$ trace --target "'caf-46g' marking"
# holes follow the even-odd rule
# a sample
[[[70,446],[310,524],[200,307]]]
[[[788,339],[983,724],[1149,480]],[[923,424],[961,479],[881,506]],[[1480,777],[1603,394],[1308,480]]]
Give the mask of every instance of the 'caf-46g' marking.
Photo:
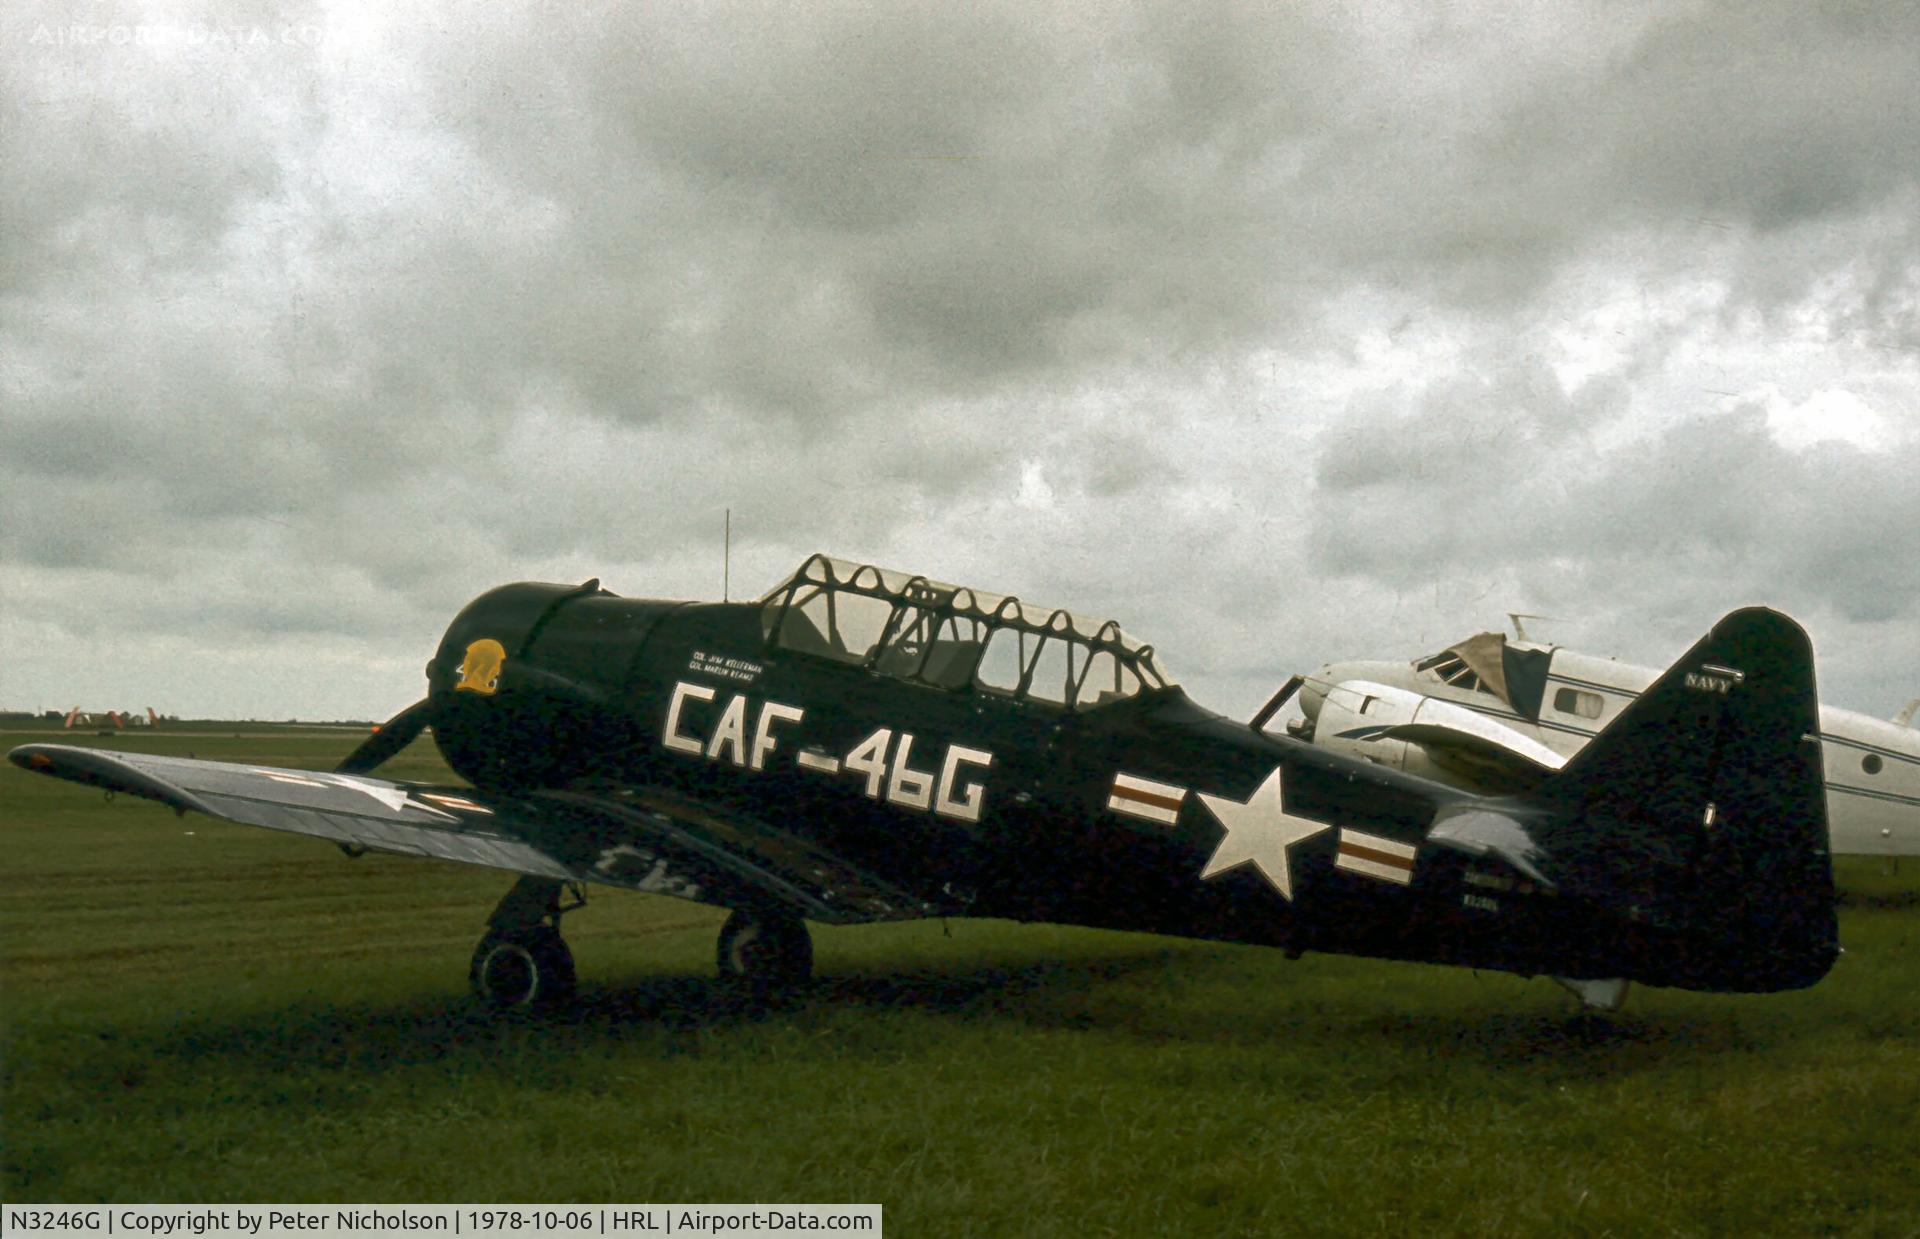
[[[1146,647],[1112,623],[817,555],[756,603],[701,604],[620,598],[598,587],[522,583],[483,593],[452,621],[428,670],[428,695],[384,726],[330,775],[35,744],[10,754],[22,767],[245,823],[329,838],[353,854],[369,848],[455,859],[522,875],[493,913],[470,970],[477,991],[502,1006],[537,1005],[566,996],[574,975],[559,923],[591,883],[693,899],[733,909],[716,952],[723,978],[755,989],[797,984],[812,968],[807,920],[842,923],[963,914],[1070,923],[1557,976],[1594,1002],[1617,1002],[1627,980],[1704,990],[1769,991],[1813,984],[1837,954],[1811,653],[1803,632],[1786,617],[1757,608],[1730,613],[1575,758],[1523,796],[1481,797],[1229,720],[1193,704]],[[447,762],[472,786],[445,788],[381,780],[370,773],[430,725]]]
[[[859,742],[840,759],[803,749],[794,757],[799,766],[831,775],[850,770],[865,776],[865,796],[909,808],[926,809],[967,822],[979,821],[985,793],[982,784],[961,779],[969,767],[987,768],[993,760],[990,752],[955,744],[949,745],[937,771],[915,771],[909,763],[915,736],[882,727]],[[688,702],[713,702],[717,694],[712,687],[684,682],[674,684],[660,741],[668,749],[762,771],[777,743],[770,729],[777,722],[800,723],[805,719],[805,709],[768,700],[760,705],[750,741],[747,737],[746,718],[751,704],[745,695],[735,695],[725,704],[705,741],[683,729]]]

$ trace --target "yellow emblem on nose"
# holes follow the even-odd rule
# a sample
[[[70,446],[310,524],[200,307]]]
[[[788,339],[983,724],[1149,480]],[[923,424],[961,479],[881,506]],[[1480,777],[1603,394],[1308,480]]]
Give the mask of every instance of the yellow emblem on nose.
[[[495,693],[506,655],[504,648],[499,642],[490,638],[482,638],[469,644],[465,651],[455,691],[470,691],[485,695]]]

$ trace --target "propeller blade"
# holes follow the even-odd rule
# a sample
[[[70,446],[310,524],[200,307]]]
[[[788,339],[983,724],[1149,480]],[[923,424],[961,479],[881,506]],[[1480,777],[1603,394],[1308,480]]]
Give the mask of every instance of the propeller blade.
[[[430,702],[424,699],[409,706],[382,725],[334,768],[336,773],[361,774],[370,772],[392,757],[414,740],[431,721]]]

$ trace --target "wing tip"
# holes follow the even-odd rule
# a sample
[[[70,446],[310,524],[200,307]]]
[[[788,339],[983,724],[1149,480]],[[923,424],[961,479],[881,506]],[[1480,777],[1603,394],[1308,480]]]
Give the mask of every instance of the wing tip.
[[[108,751],[71,746],[36,743],[18,746],[8,752],[8,759],[23,769],[76,783],[155,800],[179,811],[193,810],[215,816],[196,796],[182,788],[125,760],[123,755]]]

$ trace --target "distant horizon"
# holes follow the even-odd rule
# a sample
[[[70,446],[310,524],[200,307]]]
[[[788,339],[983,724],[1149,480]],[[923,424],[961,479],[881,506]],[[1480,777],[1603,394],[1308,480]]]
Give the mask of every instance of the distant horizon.
[[[168,723],[193,724],[240,722],[288,725],[370,726],[380,725],[385,720],[348,718],[318,719],[291,717],[174,716],[161,712],[161,727]],[[0,720],[50,721],[56,724],[68,714],[69,710],[44,710],[34,711],[0,706]],[[123,728],[130,731],[152,729],[154,724],[145,722]],[[97,715],[109,712],[113,707],[94,709],[82,708],[83,713]],[[120,710],[124,718],[129,712]]]

